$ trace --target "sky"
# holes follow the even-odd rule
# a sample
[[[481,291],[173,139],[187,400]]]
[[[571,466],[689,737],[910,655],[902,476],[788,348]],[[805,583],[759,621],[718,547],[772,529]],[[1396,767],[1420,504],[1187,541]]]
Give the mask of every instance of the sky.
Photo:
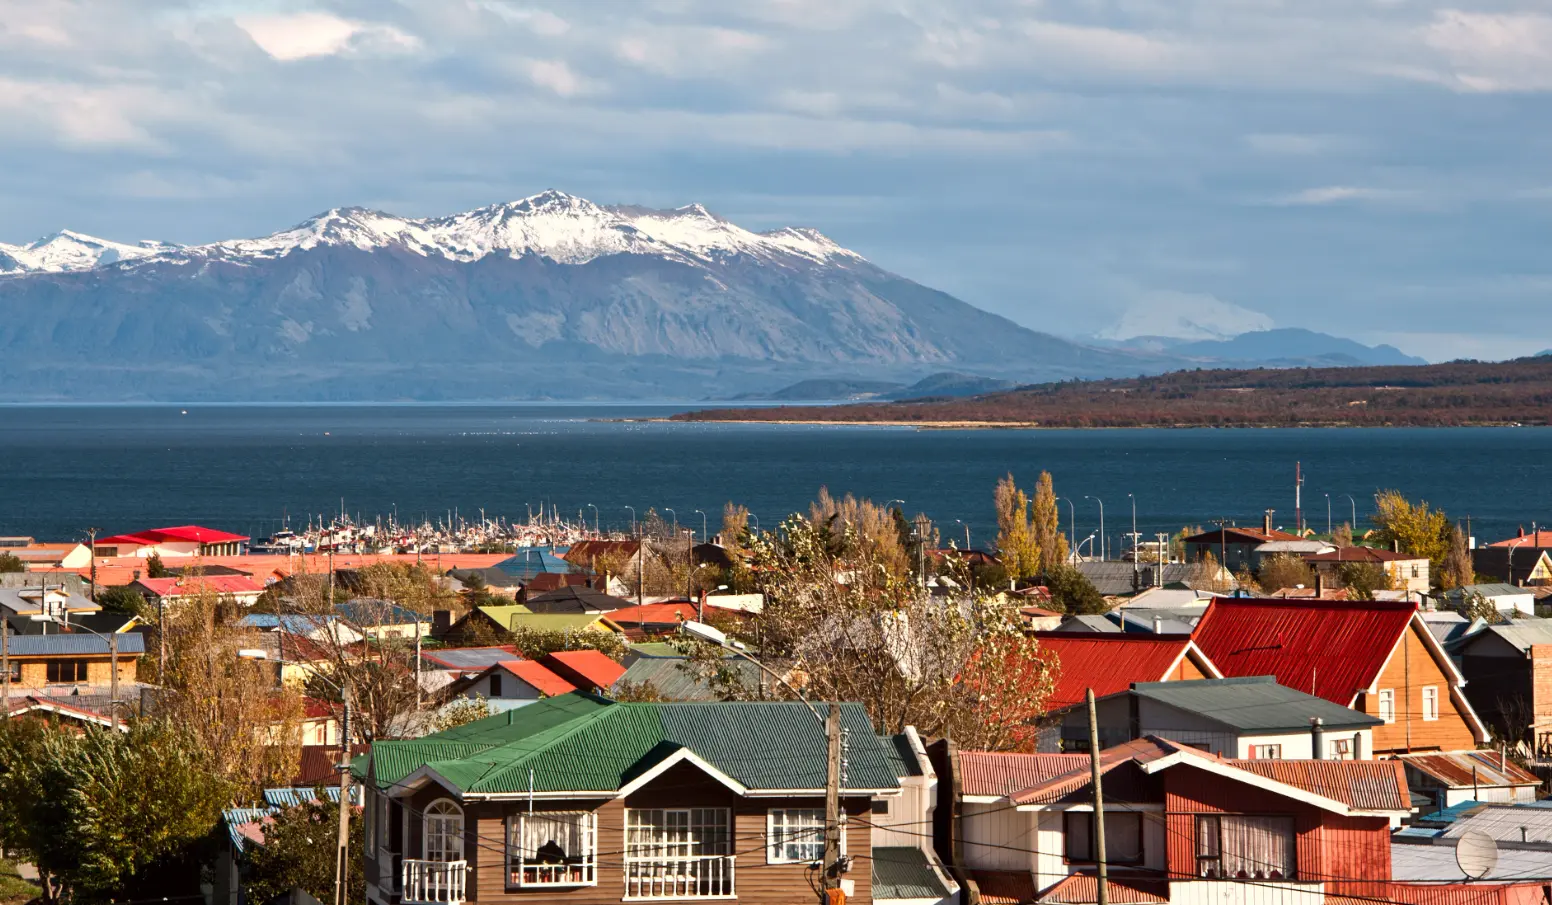
[[[151,238],[188,243],[271,233],[334,206],[361,205],[412,217],[449,213],[556,188],[599,202],[672,207],[697,202],[748,228],[810,225],[887,268],[1031,327],[1067,336],[1146,332],[1181,314],[1225,328],[1303,327],[1391,345],[1432,360],[1510,357],[1552,348],[1552,267],[1546,252],[1552,206],[1552,9],[1544,0],[954,0],[691,0],[224,2],[0,0],[0,242],[25,242],[65,228],[122,241]]]

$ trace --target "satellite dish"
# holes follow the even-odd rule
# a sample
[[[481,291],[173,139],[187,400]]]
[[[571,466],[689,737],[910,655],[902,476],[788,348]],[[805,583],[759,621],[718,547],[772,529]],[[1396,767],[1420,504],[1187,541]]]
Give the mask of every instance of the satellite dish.
[[[1455,854],[1457,866],[1469,880],[1480,880],[1493,870],[1498,860],[1498,850],[1495,840],[1485,833],[1477,830],[1467,830],[1458,837]]]

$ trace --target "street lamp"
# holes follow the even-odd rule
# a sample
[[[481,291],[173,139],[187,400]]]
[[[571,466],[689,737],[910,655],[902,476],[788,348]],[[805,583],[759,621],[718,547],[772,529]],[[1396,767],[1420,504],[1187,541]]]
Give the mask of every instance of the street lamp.
[[[1326,499],[1328,509],[1327,532],[1328,539],[1332,534],[1332,513],[1331,502],[1329,493],[1325,493],[1324,495]]]
[[[677,515],[674,509],[668,507],[664,507],[664,511],[670,513],[673,517],[672,523],[675,529],[677,529]]]
[[[839,873],[845,869],[839,847],[841,762],[843,730],[840,725],[840,708],[838,703],[827,704],[827,715],[822,715],[814,704],[795,686],[747,652],[741,644],[730,643],[725,633],[709,625],[694,621],[685,621],[680,626],[681,632],[694,638],[712,644],[748,661],[796,696],[807,708],[824,729],[827,744],[825,809],[824,868],[821,873],[820,903],[829,902],[828,890],[839,886]]]
[[[599,513],[598,508],[595,504],[588,503],[586,506],[594,509],[595,515],[595,535],[599,534]]]
[[[1075,525],[1075,507],[1073,502],[1070,498],[1060,497],[1056,497],[1057,502],[1064,501],[1069,502],[1069,549],[1075,552],[1076,548]]]
[[[349,854],[348,839],[348,822],[351,803],[349,786],[350,774],[349,754],[352,706],[348,680],[338,684],[303,661],[286,660],[277,658],[273,661],[282,664],[280,679],[283,683],[283,664],[292,663],[301,666],[314,676],[339,692],[343,702],[343,716],[340,738],[340,762],[337,768],[340,775],[339,820],[338,842],[335,859],[335,876],[334,905],[347,905],[348,894],[343,888],[343,875]],[[269,661],[267,650],[260,649],[239,649],[236,653],[239,660]]]
[[[1350,501],[1352,516],[1350,524],[1350,528],[1352,531],[1356,531],[1356,504],[1352,494],[1344,494]]]
[[[970,531],[970,527],[960,519],[955,519],[956,523],[964,527],[965,533],[965,549],[967,553],[971,548]]]
[[[636,531],[636,513],[633,506],[626,505],[622,507],[629,511],[631,516],[631,532],[633,536]]]
[[[760,530],[758,517],[753,512],[748,513],[748,517],[754,521],[754,529],[757,533]]]
[[[696,514],[701,514],[703,519],[702,542],[709,542],[708,525],[706,513],[697,509],[692,511]]]
[[[887,502],[886,505],[886,509],[891,508],[895,503],[899,503],[903,507],[905,501],[900,499],[895,499]],[[902,512],[903,515],[903,509]]]
[[[1100,561],[1106,561],[1107,557],[1107,552],[1104,522],[1104,505],[1101,499],[1095,496],[1085,495],[1084,499],[1093,499],[1098,503],[1100,520],[1099,533],[1099,539]]]
[[[30,615],[30,621],[44,623],[54,623],[88,632],[107,642],[110,656],[110,699],[108,703],[110,729],[117,730],[119,726],[117,706],[121,703],[118,699],[118,687],[119,675],[117,659],[118,649],[118,640],[117,633],[105,634],[85,627],[78,623],[73,626],[64,620],[44,613]],[[45,598],[39,602],[42,606],[47,607],[46,593]],[[9,699],[5,703],[7,716],[9,716]]]
[[[1136,513],[1136,501],[1133,493],[1128,493],[1127,496],[1131,503],[1132,519],[1132,531],[1131,535],[1133,542],[1133,564],[1134,578],[1138,575],[1139,569],[1139,565],[1137,559],[1137,548],[1139,537],[1137,532]],[[1134,579],[1134,588],[1137,585]]]

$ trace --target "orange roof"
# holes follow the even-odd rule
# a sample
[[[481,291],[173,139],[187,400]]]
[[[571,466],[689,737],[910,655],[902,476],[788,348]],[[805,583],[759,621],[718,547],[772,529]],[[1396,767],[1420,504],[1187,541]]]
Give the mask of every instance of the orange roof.
[[[543,663],[558,674],[579,686],[591,685],[606,690],[625,673],[625,668],[597,650],[576,650],[550,653],[542,659]]]
[[[963,751],[959,754],[959,775],[962,794],[966,796],[984,796],[1001,797],[1048,781],[1088,766],[1088,754],[1033,754]]]
[[[380,563],[420,563],[430,570],[442,572],[455,568],[485,568],[510,558],[510,554],[422,554],[419,558],[414,554],[354,554],[338,553],[333,556],[334,569],[357,569]],[[197,560],[203,565],[222,565],[251,574],[284,576],[304,572],[327,575],[330,559],[327,554],[298,554],[294,556],[278,555],[205,556]],[[135,580],[135,573],[145,576],[146,559],[133,556],[100,557],[96,559],[98,583],[103,586],[126,585]],[[74,569],[40,569],[36,571],[67,571],[86,577],[90,575],[90,566]],[[195,561],[191,558],[177,559],[178,564]],[[97,542],[101,546],[105,539],[99,538]]]
[[[1372,685],[1418,609],[1415,603],[1388,601],[1298,601],[1238,598],[1217,598],[1209,605],[1192,636],[1226,677],[1272,675],[1284,686],[1309,693],[1349,707],[1358,693]]]
[[[141,578],[136,582],[157,597],[176,597],[208,592],[218,594],[237,594],[258,593],[264,590],[264,585],[247,576],[203,575],[177,578]]]
[[[1552,530],[1539,530],[1528,532],[1516,537],[1490,543],[1488,546],[1495,547],[1527,546],[1532,547],[1552,547]]]
[[[1056,654],[1059,664],[1056,685],[1047,701],[1047,710],[1070,706],[1085,700],[1085,689],[1092,688],[1096,698],[1129,689],[1132,682],[1154,682],[1167,680],[1169,673],[1191,647],[1191,637],[1184,635],[1149,635],[1118,633],[1052,632],[1036,632],[1042,647]]]
[[[501,669],[513,675],[538,690],[541,694],[551,697],[569,693],[577,690],[573,684],[535,661],[513,659],[501,661],[490,669]]]
[[[1163,873],[1150,876],[1131,876],[1123,873],[1109,875],[1107,882],[1107,901],[1121,905],[1150,905],[1169,902],[1169,884]],[[1097,875],[1085,873],[1074,873],[1053,885],[1040,896],[1040,902],[1061,905],[1082,905],[1098,902]]]
[[[1234,767],[1341,802],[1357,809],[1406,811],[1410,808],[1404,765],[1400,760],[1356,761],[1316,760],[1235,760],[1225,761]]]

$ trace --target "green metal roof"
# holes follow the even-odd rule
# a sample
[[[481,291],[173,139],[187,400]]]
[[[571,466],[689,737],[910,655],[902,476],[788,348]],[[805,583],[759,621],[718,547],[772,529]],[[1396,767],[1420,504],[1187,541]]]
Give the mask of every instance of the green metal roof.
[[[752,790],[822,789],[825,779],[825,740],[822,726],[804,704],[783,702],[757,703],[735,702],[666,704],[616,703],[578,693],[549,699],[418,740],[374,743],[372,754],[378,786],[397,783],[424,765],[464,793],[577,792],[613,792],[681,749],[687,749],[729,777]],[[847,789],[896,788],[897,775],[861,704],[843,704],[842,725],[849,733]]]
[[[908,738],[903,734],[888,736],[880,736],[880,741],[884,748],[897,777],[906,777],[923,775],[916,758],[915,753],[911,750]]]
[[[1312,695],[1279,685],[1271,675],[1232,678],[1145,683],[1135,683],[1131,688],[1139,695],[1242,731],[1308,730],[1314,717],[1321,717],[1326,728],[1365,728],[1382,724],[1382,720]]]
[[[690,661],[682,656],[669,657],[647,656],[634,661],[615,684],[628,683],[635,685],[649,684],[663,698],[670,701],[693,702],[711,702],[719,699],[714,689],[693,672],[684,668]],[[761,675],[757,667],[746,661],[736,660],[728,662],[727,667],[738,675],[745,686],[752,688],[758,685]]]
[[[587,629],[606,617],[596,614],[570,614],[532,613],[525,605],[479,607],[478,610],[504,629],[511,630],[526,628],[544,631],[562,631]]]
[[[940,899],[948,895],[948,890],[931,867],[926,855],[915,847],[874,847],[872,851],[872,896],[875,901],[890,899]]]

